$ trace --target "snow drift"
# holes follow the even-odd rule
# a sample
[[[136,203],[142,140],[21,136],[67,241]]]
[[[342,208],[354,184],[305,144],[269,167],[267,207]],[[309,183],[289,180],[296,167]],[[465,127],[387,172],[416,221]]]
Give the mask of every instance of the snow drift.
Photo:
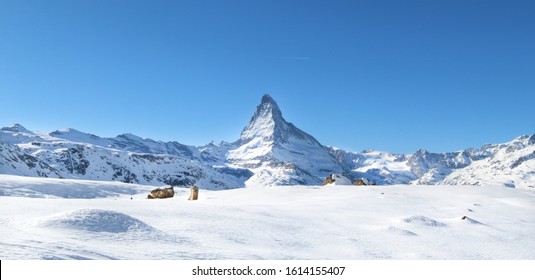
[[[41,224],[46,227],[73,229],[94,232],[122,233],[132,231],[144,231],[148,232],[155,231],[154,228],[137,219],[125,214],[113,211],[97,209],[83,209],[75,211],[61,214],[57,216],[46,219]]]
[[[153,186],[133,187],[134,195],[119,193],[96,199],[62,199],[63,195],[57,189],[53,200],[41,195],[28,198],[23,190],[37,184],[45,186],[58,179],[19,177],[19,185],[13,186],[0,197],[0,259],[219,259],[333,259],[337,260],[384,259],[535,259],[535,242],[532,236],[535,229],[535,192],[526,189],[485,186],[411,186],[403,185],[381,186],[301,186],[239,189],[216,191],[203,190],[198,201],[187,201],[189,192],[178,192],[174,198],[158,201],[146,199],[146,194],[140,189],[151,189]],[[72,180],[78,187],[82,188],[85,182]],[[90,186],[95,182],[86,182]]]

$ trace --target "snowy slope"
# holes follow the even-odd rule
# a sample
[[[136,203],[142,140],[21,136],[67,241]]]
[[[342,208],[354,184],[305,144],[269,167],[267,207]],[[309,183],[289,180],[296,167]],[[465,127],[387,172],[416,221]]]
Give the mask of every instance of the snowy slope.
[[[93,180],[116,181],[157,185],[163,184],[188,187],[195,184],[202,188],[211,189],[234,188],[243,186],[241,174],[236,175],[200,163],[187,158],[165,154],[144,154],[118,150],[108,149],[97,146],[86,145],[69,142],[58,145],[54,143],[49,144],[43,143],[37,147],[31,146],[25,146],[26,151],[31,151],[32,155],[44,159],[48,165],[55,166],[67,178],[75,178]]]
[[[239,140],[235,143],[236,147],[228,151],[228,161],[234,165],[251,169],[255,175],[247,181],[247,185],[282,185],[305,184],[319,184],[327,176],[332,173],[340,173],[343,169],[330,154],[327,149],[314,138],[285,120],[277,103],[268,95],[264,95],[261,102],[249,123],[242,132]]]
[[[508,187],[535,188],[535,135],[529,136],[522,136],[516,139],[511,142],[493,147],[494,152],[490,157],[477,161],[465,168],[457,170],[451,173],[443,182],[445,184],[457,185],[458,184],[481,185],[504,185]]]
[[[215,166],[196,161],[194,154],[200,155],[198,149],[194,152],[186,146],[173,142],[164,143],[129,135],[121,135],[115,138],[106,139],[71,129],[56,131],[47,135],[37,135],[18,125],[0,130],[0,139],[6,139],[15,144],[0,143],[0,173],[18,175],[108,181],[115,181],[156,185],[169,185],[187,187],[194,185],[207,189],[221,189],[243,187],[245,180],[252,176],[251,171],[223,166]]]
[[[45,178],[28,177],[9,175],[0,175],[0,196],[9,196],[39,198],[76,198],[80,199],[103,198],[117,197],[123,195],[133,195],[141,193],[147,193],[154,188],[153,186],[130,184],[120,182],[102,181],[90,181],[86,180]]]
[[[529,190],[487,186],[335,186],[326,187],[302,186],[263,188],[248,188],[220,191],[201,191],[199,201],[187,201],[188,192],[179,189],[175,198],[166,200],[147,200],[145,191],[152,187],[129,184],[19,177],[0,175],[0,189],[4,194],[0,199],[0,259],[284,259],[500,259],[535,259],[535,241],[532,237],[535,230],[535,193]],[[67,198],[72,189],[86,189],[89,194],[101,188],[94,199]]]
[[[105,147],[138,153],[165,154],[185,157],[192,159],[198,155],[198,152],[196,148],[192,146],[188,146],[175,142],[163,142],[150,139],[145,139],[129,133],[122,134],[114,138],[101,138],[95,135],[82,132],[72,129],[64,129],[66,130],[55,131],[49,134],[51,136],[60,139],[67,140],[73,142],[85,143],[103,147]]]
[[[43,136],[28,130],[20,124],[15,124],[8,127],[4,127],[0,129],[0,143],[14,144],[27,143],[34,141],[39,142],[46,141]]]
[[[37,177],[54,177],[59,178],[61,177],[60,172],[43,161],[36,157],[22,151],[18,146],[0,142],[0,174],[8,174]]]
[[[499,185],[513,187],[526,187],[535,186],[534,170],[535,160],[533,153],[535,149],[535,134],[521,136],[509,142],[501,144],[490,144],[477,149],[472,148],[456,152],[444,153],[434,153],[424,150],[420,150],[411,155],[396,154],[374,151],[364,151],[360,153],[349,152],[333,147],[329,147],[330,152],[337,160],[342,165],[350,170],[349,176],[367,178],[379,184],[407,184],[426,185],[435,184],[458,185]]]
[[[407,160],[408,156],[404,155],[398,155],[384,152],[374,151],[365,151],[358,153],[345,151],[335,147],[328,147],[331,153],[342,166],[346,167],[347,176],[352,177],[354,181],[359,178],[365,178],[380,185],[389,184],[407,184],[418,178],[413,174]]]

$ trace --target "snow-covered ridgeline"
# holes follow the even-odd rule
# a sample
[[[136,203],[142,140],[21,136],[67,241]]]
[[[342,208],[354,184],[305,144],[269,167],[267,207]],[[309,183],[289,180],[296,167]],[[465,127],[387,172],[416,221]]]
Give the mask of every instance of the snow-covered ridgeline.
[[[535,188],[533,169],[535,162],[533,151],[535,144],[535,134],[521,136],[507,143],[486,145],[478,149],[474,148],[448,153],[433,153],[422,149],[412,154],[396,154],[374,151],[352,152],[322,145],[313,137],[285,120],[277,103],[268,95],[264,95],[249,123],[243,130],[239,139],[232,143],[209,144],[204,146],[196,147],[173,142],[165,142],[146,139],[130,134],[123,134],[113,138],[104,138],[72,129],[68,129],[47,133],[35,133],[18,124],[0,129],[0,173],[30,176],[100,180],[110,180],[157,185],[168,184],[179,186],[199,185],[203,188],[223,189],[247,186],[302,185],[318,185],[330,174],[342,174],[351,180],[365,178],[381,185],[396,184],[496,184],[511,187]]]

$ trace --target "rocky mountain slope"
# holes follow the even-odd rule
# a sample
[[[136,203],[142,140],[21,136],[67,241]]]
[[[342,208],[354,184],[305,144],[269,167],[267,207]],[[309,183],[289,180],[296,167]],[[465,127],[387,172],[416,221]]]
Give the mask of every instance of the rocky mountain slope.
[[[412,154],[395,154],[373,151],[364,151],[360,153],[349,152],[334,148],[330,148],[332,155],[344,166],[350,169],[349,173],[354,177],[363,177],[371,180],[379,184],[404,184],[433,185],[437,184],[456,185],[464,184],[469,185],[502,185],[510,187],[535,187],[535,134],[521,136],[508,143],[486,145],[478,149],[472,148],[456,152],[442,153],[434,153],[423,150],[419,150]]]
[[[476,161],[464,168],[454,170],[441,182],[445,184],[458,185],[462,184],[469,185],[504,185],[508,187],[512,187],[535,188],[535,135],[525,136],[519,137],[508,143],[497,145],[490,145],[486,146],[480,150],[480,154],[487,154],[488,156]]]
[[[240,138],[228,152],[227,157],[229,164],[253,170],[254,176],[248,181],[249,185],[311,185],[321,183],[325,176],[332,173],[341,173],[344,168],[330,155],[328,150],[313,137],[285,120],[277,103],[270,96],[265,95],[249,123],[242,132]]]
[[[138,137],[121,135],[113,139],[103,139],[73,130],[67,130],[63,132],[53,132],[48,135],[38,135],[24,129],[19,125],[0,129],[0,140],[6,139],[7,141],[0,141],[0,173],[16,175],[110,181],[159,185],[189,186],[197,184],[209,189],[221,189],[243,187],[244,181],[253,175],[249,170],[232,168],[227,166],[210,166],[194,159],[193,152],[200,153],[196,148],[189,148],[174,142],[168,143],[157,142],[149,139],[144,140]]]
[[[222,189],[252,186],[294,185],[318,185],[330,174],[339,173],[353,180],[363,177],[381,185],[388,184],[496,184],[511,187],[535,187],[535,135],[521,136],[508,143],[488,145],[479,148],[447,153],[432,153],[422,149],[412,154],[396,154],[374,151],[352,152],[322,145],[313,137],[285,120],[277,103],[270,95],[265,95],[250,121],[243,130],[239,139],[232,143],[210,144],[198,147],[185,145],[177,142],[165,142],[141,138],[131,134],[123,134],[113,138],[105,138],[71,129],[56,131],[47,134],[31,132],[19,124],[0,129],[0,173],[26,176],[82,179],[160,185],[189,186],[195,184],[208,189]]]

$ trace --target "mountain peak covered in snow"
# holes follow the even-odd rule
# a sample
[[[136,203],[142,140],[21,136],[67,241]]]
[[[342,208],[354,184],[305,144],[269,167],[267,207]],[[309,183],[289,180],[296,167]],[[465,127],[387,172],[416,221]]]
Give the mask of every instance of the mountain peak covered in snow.
[[[241,167],[252,168],[255,174],[250,180],[250,184],[272,185],[309,184],[320,183],[329,173],[341,172],[342,168],[323,146],[313,137],[285,120],[277,103],[272,97],[266,94],[262,97],[261,102],[249,123],[242,132],[240,138],[236,143],[237,147],[228,151],[228,160],[233,164]],[[270,176],[274,173],[278,173],[278,176]]]
[[[23,126],[19,124],[15,124],[10,126],[1,128],[0,131],[0,142],[11,144],[27,143],[34,141],[39,141],[43,140],[42,135],[37,134],[27,129]],[[2,163],[0,157],[0,164]]]
[[[32,134],[32,132],[28,130],[23,126],[19,124],[14,124],[8,127],[4,127],[0,129],[0,130],[5,131],[13,132],[17,133],[25,133]]]
[[[262,96],[261,103],[257,108],[257,114],[261,115],[264,114],[271,114],[271,116],[274,120],[279,121],[284,120],[282,117],[282,113],[277,103],[270,95],[266,94]]]
[[[269,104],[276,105],[278,108],[278,106],[276,102],[269,94],[264,94],[262,97],[261,104]]]
[[[314,137],[301,130],[291,123],[287,122],[284,118],[281,110],[276,101],[269,95],[266,94],[262,98],[261,102],[249,123],[244,129],[238,142],[242,145],[251,142],[261,141],[265,143],[269,143],[275,145],[286,144],[290,142],[292,138],[302,140],[314,145],[322,146]]]
[[[91,143],[90,140],[101,139],[98,136],[80,131],[72,128],[68,128],[64,129],[58,130],[49,133],[49,137],[50,136],[66,140],[68,140],[76,142],[84,142]]]
[[[286,122],[278,105],[272,97],[266,94],[262,97],[261,104],[257,106],[256,112],[254,114],[249,123],[244,129],[241,134],[240,141],[242,143],[247,143],[254,140],[256,138],[261,138],[267,141],[273,141],[277,136],[281,137],[281,128],[285,126]]]

